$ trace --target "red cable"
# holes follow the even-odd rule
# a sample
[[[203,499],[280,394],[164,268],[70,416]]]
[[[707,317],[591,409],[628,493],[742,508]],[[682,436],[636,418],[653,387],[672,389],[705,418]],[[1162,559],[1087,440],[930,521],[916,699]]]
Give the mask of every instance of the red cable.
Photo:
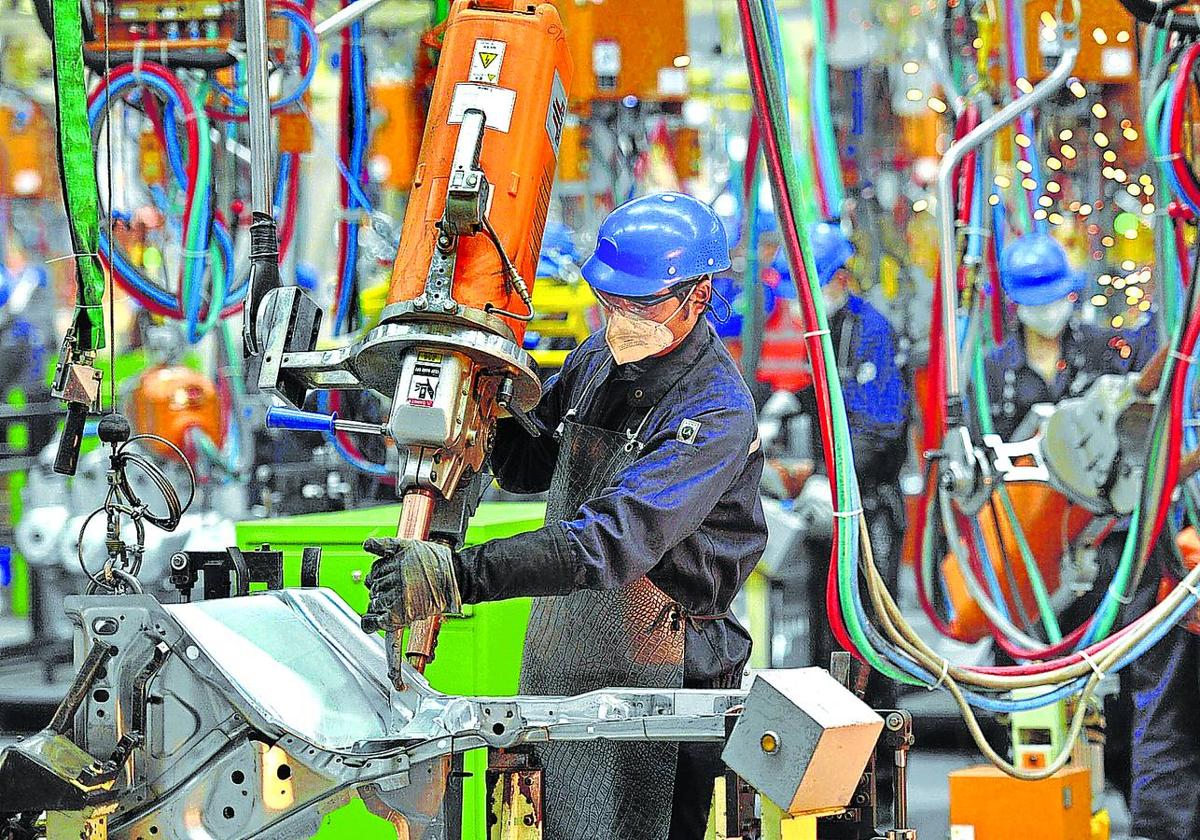
[[[1188,164],[1183,149],[1184,110],[1186,105],[1188,84],[1200,53],[1200,41],[1188,47],[1181,59],[1172,82],[1168,99],[1170,116],[1169,151],[1170,164],[1182,189],[1193,206],[1200,206],[1200,185]]]

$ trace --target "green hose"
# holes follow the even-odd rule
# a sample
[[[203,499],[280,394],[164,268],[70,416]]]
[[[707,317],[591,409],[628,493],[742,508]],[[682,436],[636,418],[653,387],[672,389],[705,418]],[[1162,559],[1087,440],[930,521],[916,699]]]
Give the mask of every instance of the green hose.
[[[812,152],[809,131],[801,130],[793,133],[791,137],[796,146],[798,154],[794,155],[794,164],[798,172],[800,183],[811,184],[815,183]],[[790,90],[805,92],[809,86],[809,77],[806,63],[800,59],[791,41],[784,39],[783,50],[788,66],[796,69],[796,85],[789,85]],[[793,197],[802,218],[807,221],[819,220],[815,194],[815,190],[807,189]],[[806,126],[810,124],[811,116],[809,101],[806,95],[795,96],[797,125]],[[788,136],[781,135],[781,141]]]
[[[1027,540],[1005,485],[1001,481],[997,488],[1000,500],[1018,545],[1019,551],[1031,585],[1043,627],[1051,644],[1062,640],[1061,630],[1042,576]],[[988,407],[989,399],[985,378],[984,358],[981,343],[976,340],[973,357],[973,374],[976,396],[975,400],[981,429],[984,435],[995,433]],[[1020,597],[1014,592],[1014,598]]]
[[[51,42],[53,56],[58,149],[62,186],[75,259],[77,282],[77,296],[71,328],[77,350],[91,353],[106,346],[103,318],[104,274],[99,258],[99,225],[98,192],[90,127],[87,117],[87,91],[84,73],[83,50],[83,23],[78,0],[54,0],[52,7],[54,37]]]

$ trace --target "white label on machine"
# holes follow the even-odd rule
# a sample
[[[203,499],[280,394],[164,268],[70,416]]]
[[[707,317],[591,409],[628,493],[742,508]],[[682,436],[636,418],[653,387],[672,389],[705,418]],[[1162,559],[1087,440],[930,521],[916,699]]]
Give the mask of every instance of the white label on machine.
[[[493,84],[498,83],[506,48],[506,42],[492,39],[476,39],[469,74],[469,81]]]
[[[433,407],[441,373],[442,355],[436,353],[418,352],[417,359],[409,385],[406,401],[408,405],[423,407]]]
[[[461,124],[465,110],[473,108],[484,111],[486,127],[506,133],[509,131],[517,94],[514,90],[488,85],[469,83],[457,83],[450,107],[448,124]]]
[[[950,840],[975,840],[975,830],[973,825],[952,825],[950,828]]]
[[[684,68],[666,67],[659,69],[657,75],[657,84],[659,96],[685,96],[688,91],[688,83],[687,72]]]
[[[1119,47],[1108,47],[1101,50],[1101,72],[1107,78],[1125,78],[1131,76],[1134,72],[1134,57],[1131,49]]]
[[[617,41],[609,40],[599,40],[593,43],[592,56],[593,73],[599,77],[615,77],[619,75],[621,67],[621,52],[620,45]]]
[[[557,158],[559,150],[568,109],[567,96],[557,69],[554,73],[551,92],[546,121],[546,129]]]

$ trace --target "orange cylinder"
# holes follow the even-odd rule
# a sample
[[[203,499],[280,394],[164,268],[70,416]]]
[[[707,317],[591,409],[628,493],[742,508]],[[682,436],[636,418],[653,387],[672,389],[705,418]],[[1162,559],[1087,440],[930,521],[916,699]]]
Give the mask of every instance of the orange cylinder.
[[[512,0],[457,0],[449,16],[421,148],[388,298],[389,305],[418,298],[424,290],[438,234],[435,224],[443,215],[450,172],[464,109],[479,108],[487,115],[479,164],[492,188],[488,216],[507,255],[532,291],[567,105],[573,67],[559,14],[550,4],[514,9]],[[515,313],[528,309],[505,276],[497,250],[485,233],[459,238],[451,295],[460,305],[480,311],[489,305]],[[526,324],[516,319],[503,318],[520,343]]]
[[[188,368],[179,366],[163,366],[148,370],[141,377],[129,397],[128,414],[134,433],[150,433],[160,436],[186,452],[188,432],[197,427],[206,433],[218,447],[223,443],[220,399],[213,383],[206,377]]]
[[[1008,486],[1008,491],[1033,557],[1048,590],[1053,593],[1061,581],[1061,560],[1065,550],[1094,518],[1092,513],[1072,503],[1058,491],[1043,483],[1015,483]],[[976,515],[996,577],[1011,614],[1016,614],[1016,601],[1018,597],[1027,614],[1037,616],[1037,606],[1031,583],[1021,556],[1015,533],[1002,505],[997,501],[995,510],[1001,515],[998,520],[989,504]],[[988,635],[988,622],[982,610],[970,594],[957,561],[952,554],[944,559],[942,567],[947,593],[954,615],[950,623],[955,639],[975,643]],[[1017,591],[1013,593],[1008,576],[1002,566],[1004,556],[1008,558]]]

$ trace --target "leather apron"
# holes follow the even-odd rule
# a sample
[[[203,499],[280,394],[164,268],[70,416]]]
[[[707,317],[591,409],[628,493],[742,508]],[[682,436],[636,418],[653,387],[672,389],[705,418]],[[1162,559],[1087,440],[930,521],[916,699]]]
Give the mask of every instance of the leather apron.
[[[563,596],[535,598],[525,641],[520,686],[522,694],[565,696],[609,687],[682,688],[685,632],[677,604],[645,577],[615,590],[582,590]],[[548,840],[665,840],[669,832],[679,743],[598,741],[537,745],[535,750],[544,772],[544,837]],[[572,521],[584,503],[607,487],[613,478],[635,461],[643,446],[637,433],[620,433],[574,422],[575,409],[569,410],[558,430],[559,450],[548,498],[546,522]]]

